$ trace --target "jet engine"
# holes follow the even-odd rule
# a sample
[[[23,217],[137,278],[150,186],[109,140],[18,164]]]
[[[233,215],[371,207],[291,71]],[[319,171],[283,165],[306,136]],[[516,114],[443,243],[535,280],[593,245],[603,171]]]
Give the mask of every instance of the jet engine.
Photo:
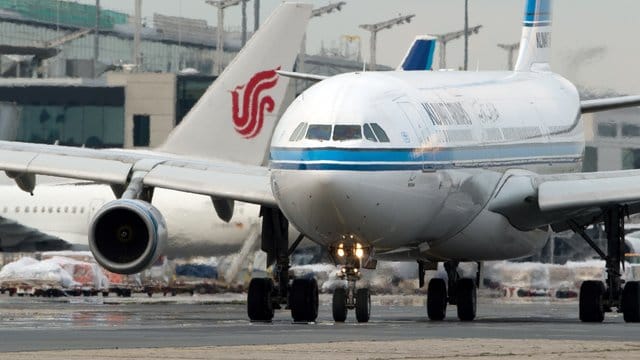
[[[108,202],[95,215],[90,223],[89,234],[89,246],[97,262],[111,272],[122,274],[132,274],[137,273],[145,269],[155,262],[162,253],[164,247],[167,242],[167,232],[165,220],[159,211],[151,204],[142,200],[121,199]]]

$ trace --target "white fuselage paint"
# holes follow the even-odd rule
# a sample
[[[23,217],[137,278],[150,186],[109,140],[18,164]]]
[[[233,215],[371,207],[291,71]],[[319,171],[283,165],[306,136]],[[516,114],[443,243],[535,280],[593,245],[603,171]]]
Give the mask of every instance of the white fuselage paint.
[[[316,242],[324,246],[331,246],[352,238],[374,248],[377,257],[398,260],[491,260],[515,258],[531,254],[543,247],[549,232],[545,229],[523,232],[513,228],[503,216],[486,210],[486,206],[507,170],[516,169],[538,173],[560,173],[580,170],[584,147],[584,136],[581,122],[578,91],[570,82],[551,72],[386,72],[348,74],[334,77],[317,84],[298,97],[283,116],[274,134],[271,150],[272,186],[281,209],[295,226]],[[301,122],[331,126],[376,123],[386,131],[390,142],[376,142],[365,139],[340,141],[303,139],[291,142],[292,133]]]
[[[210,197],[162,189],[155,189],[153,203],[162,213],[165,218],[169,232],[169,241],[166,254],[172,257],[191,256],[214,256],[237,252],[251,233],[252,227],[259,226],[259,206],[250,204],[236,202],[234,216],[228,224],[217,218]],[[37,229],[43,233],[60,238],[77,248],[88,247],[87,234],[90,222],[94,213],[106,203],[115,199],[109,186],[93,184],[38,185],[35,191],[36,196],[32,196],[22,191],[13,185],[0,186],[2,201],[0,205],[0,216],[17,222],[22,225]],[[15,240],[11,240],[10,234],[4,234],[6,246],[17,246],[22,239],[18,234],[14,234]]]

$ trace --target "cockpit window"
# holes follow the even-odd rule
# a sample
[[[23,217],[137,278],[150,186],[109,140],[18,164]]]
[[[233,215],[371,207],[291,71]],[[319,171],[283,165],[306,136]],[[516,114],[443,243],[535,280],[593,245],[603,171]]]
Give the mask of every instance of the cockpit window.
[[[333,133],[333,140],[336,141],[355,140],[362,139],[362,131],[360,125],[335,125]]]
[[[371,141],[374,142],[378,142],[378,141],[373,132],[369,124],[364,124],[363,129],[364,135],[366,139]]]
[[[330,140],[332,127],[331,125],[309,125],[307,130],[306,139],[313,140]]]
[[[370,124],[376,136],[380,142],[390,142],[390,141],[385,131],[376,123],[372,123]]]
[[[294,131],[289,139],[289,141],[297,141],[301,140],[304,136],[307,124],[308,123],[303,122],[298,125]]]

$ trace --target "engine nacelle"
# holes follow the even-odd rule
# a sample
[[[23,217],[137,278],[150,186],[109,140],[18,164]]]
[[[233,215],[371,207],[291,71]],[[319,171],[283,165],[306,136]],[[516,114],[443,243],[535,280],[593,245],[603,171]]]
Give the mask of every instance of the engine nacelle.
[[[157,260],[162,253],[167,241],[167,234],[166,223],[160,212],[151,204],[142,200],[121,199],[108,202],[95,215],[90,223],[89,234],[89,246],[97,262],[111,272],[122,274],[132,274],[137,273],[147,268]]]

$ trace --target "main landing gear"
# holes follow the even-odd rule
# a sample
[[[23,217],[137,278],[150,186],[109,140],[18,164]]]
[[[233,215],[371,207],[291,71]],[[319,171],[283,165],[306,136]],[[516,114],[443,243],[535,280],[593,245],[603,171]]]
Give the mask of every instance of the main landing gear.
[[[289,272],[290,268],[289,257],[304,237],[300,235],[290,249],[288,245],[288,222],[279,209],[261,208],[261,214],[263,218],[262,233],[262,250],[268,254],[267,265],[274,264],[274,279],[268,278],[255,278],[251,280],[248,293],[247,305],[248,315],[251,321],[261,321],[268,322],[273,319],[275,310],[283,308],[290,309],[292,317],[294,322],[312,322],[317,319],[319,302],[317,281],[313,278],[291,278]]]
[[[582,322],[603,322],[605,312],[612,312],[614,308],[623,313],[623,317],[626,322],[640,322],[640,281],[629,281],[625,284],[621,277],[621,267],[624,266],[623,260],[624,234],[624,219],[627,214],[626,207],[616,205],[604,209],[604,222],[607,239],[607,253],[605,254],[585,232],[583,227],[572,221],[569,224],[574,232],[580,235],[599,255],[606,263],[607,283],[597,280],[584,281],[581,286],[579,300],[579,317]]]
[[[361,267],[370,268],[375,268],[375,260],[369,260],[369,249],[364,247],[359,243],[348,245],[341,243],[337,247],[330,249],[336,263],[343,265],[339,274],[340,279],[347,281],[347,288],[339,287],[334,290],[332,302],[332,311],[334,322],[344,322],[347,317],[348,310],[355,310],[356,316],[356,320],[360,323],[365,323],[369,321],[371,310],[371,297],[369,288],[356,289],[356,282],[360,279]]]
[[[478,274],[477,279],[461,278],[458,272],[458,262],[445,262],[444,266],[448,276],[448,280],[434,278],[429,281],[427,292],[427,314],[430,320],[435,321],[441,321],[445,318],[447,304],[456,305],[459,320],[464,321],[471,321],[475,319],[477,307],[477,283],[479,282],[480,264],[478,264]],[[424,286],[424,275],[428,265],[432,265],[431,270],[438,268],[436,263],[426,263],[419,261],[419,267],[420,285]]]

